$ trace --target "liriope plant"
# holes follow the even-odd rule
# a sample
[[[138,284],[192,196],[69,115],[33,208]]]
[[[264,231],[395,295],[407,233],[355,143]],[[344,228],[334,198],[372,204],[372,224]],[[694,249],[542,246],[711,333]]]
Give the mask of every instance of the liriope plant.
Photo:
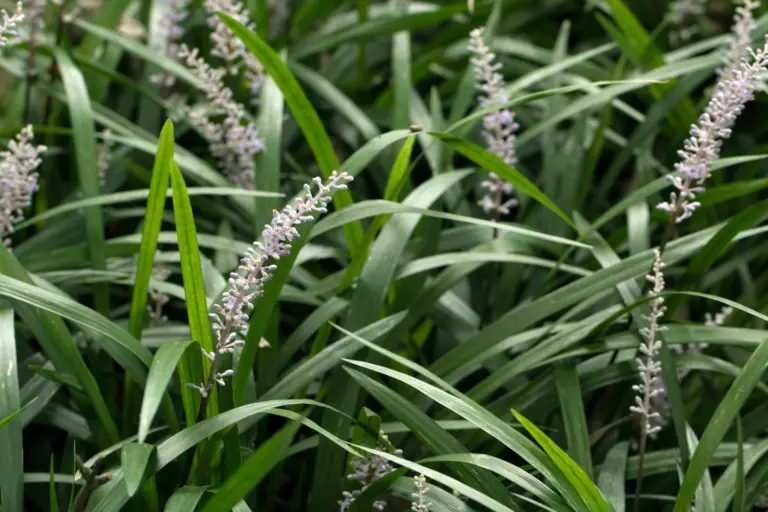
[[[0,300],[0,503],[1,510],[116,510],[498,511],[749,510],[762,504],[767,486],[763,371],[768,361],[766,331],[764,132],[761,127],[768,20],[757,2],[671,2],[667,9],[650,10],[643,2],[610,0],[576,8],[568,2],[512,3],[498,0],[311,2],[30,0],[0,4],[2,106]]]

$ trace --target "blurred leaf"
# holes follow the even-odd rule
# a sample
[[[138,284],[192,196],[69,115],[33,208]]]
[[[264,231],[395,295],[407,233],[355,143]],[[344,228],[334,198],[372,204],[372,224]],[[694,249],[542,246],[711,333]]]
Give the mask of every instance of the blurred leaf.
[[[68,102],[73,134],[75,154],[80,188],[87,199],[99,195],[99,177],[98,160],[96,152],[94,119],[87,87],[82,74],[69,55],[59,48],[54,48],[54,53],[62,79]],[[85,209],[85,220],[89,251],[93,269],[98,271],[107,269],[104,242],[104,228],[101,208],[95,205]],[[103,316],[109,316],[109,290],[106,283],[94,285],[96,308]],[[87,40],[82,47],[82,51],[90,51]]]
[[[494,154],[472,143],[452,135],[439,133],[430,133],[431,136],[441,141],[471,160],[485,170],[493,172],[506,181],[513,184],[520,192],[527,195],[552,211],[565,221],[569,226],[574,227],[572,221],[545,195],[529,180],[513,167],[508,165],[500,158]]]
[[[203,512],[229,512],[234,505],[249,494],[269,473],[274,467],[282,461],[291,445],[295,436],[302,424],[298,422],[291,422],[280,430],[272,435],[254,451],[250,457],[221,485],[215,496],[208,501],[203,509]]]
[[[0,417],[5,426],[0,426],[0,460],[0,494],[2,498],[2,510],[6,512],[22,512],[24,508],[24,503],[22,425],[19,418],[14,418],[20,411],[21,403],[20,399],[16,347],[16,338],[14,324],[14,312],[10,309],[0,309],[0,361],[3,365],[0,369]]]
[[[139,443],[132,443],[123,445],[121,453],[121,465],[125,481],[125,484],[128,495],[132,497],[136,492],[143,481],[145,472],[150,464],[150,458],[154,455],[155,447],[154,445]]]
[[[629,446],[629,442],[623,441],[614,445],[607,454],[603,462],[601,470],[599,474],[597,484],[599,488],[609,504],[613,512],[624,512],[626,503],[625,486],[626,469]]]
[[[567,363],[555,366],[554,376],[568,442],[568,450],[573,459],[585,473],[592,480],[592,463],[590,450],[589,435],[579,379],[575,366]]]
[[[208,488],[205,486],[196,487],[192,486],[187,486],[179,489],[170,497],[164,509],[164,512],[187,512],[194,511]]]
[[[143,444],[149,432],[152,422],[180,359],[190,347],[200,347],[193,340],[184,342],[175,342],[163,344],[154,356],[149,371],[142,401],[139,423],[138,442]]]

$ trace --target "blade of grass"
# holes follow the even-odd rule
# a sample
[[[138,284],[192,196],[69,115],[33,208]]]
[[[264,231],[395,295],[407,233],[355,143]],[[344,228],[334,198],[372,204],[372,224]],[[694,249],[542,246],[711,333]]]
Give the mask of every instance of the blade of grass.
[[[214,351],[208,312],[203,275],[194,216],[184,180],[177,165],[172,162],[171,173],[171,181],[173,192],[173,205],[186,301],[186,308],[192,339],[200,343],[201,349],[209,353]],[[199,385],[208,378],[208,368],[203,365],[201,353],[186,353],[182,373],[182,394],[184,398],[187,423],[191,424],[199,414],[196,409],[200,403],[199,393],[187,387],[187,383]],[[217,413],[217,401],[211,398],[207,412],[211,417]],[[195,380],[187,382],[186,378]]]
[[[216,495],[207,502],[201,512],[229,512],[235,504],[246,497],[269,473],[272,469],[284,459],[302,423],[298,422],[292,422],[271,436],[255,450],[252,454],[219,488]]]
[[[99,176],[95,140],[94,117],[88,92],[83,76],[69,55],[59,48],[54,48],[53,52],[60,72],[67,99],[72,127],[79,184],[85,197],[91,198],[99,195]],[[93,270],[107,270],[104,243],[104,229],[101,208],[95,205],[85,209],[86,230]],[[94,284],[95,307],[101,314],[108,316],[110,311],[109,298],[109,289],[106,283]]]
[[[592,463],[590,449],[589,436],[586,417],[579,378],[575,365],[567,364],[558,364],[555,368],[554,376],[561,409],[565,426],[569,452],[574,461],[578,464],[588,477],[592,480]]]
[[[0,428],[0,464],[0,493],[2,510],[6,512],[24,512],[23,455],[22,430],[21,417],[12,418],[19,412],[21,405],[19,390],[18,368],[13,309],[0,309],[0,360],[2,364],[0,371],[0,418],[11,417],[5,426]]]
[[[193,340],[183,342],[175,342],[163,344],[154,356],[151,364],[143,397],[139,419],[138,442],[144,443],[149,432],[153,420],[175,370],[181,358],[190,346],[199,347]],[[193,412],[197,412],[196,408]]]
[[[590,512],[611,512],[610,508],[598,489],[591,481],[586,473],[573,460],[536,426],[515,410],[511,410],[514,416],[547,453],[586,503]]]
[[[516,169],[508,165],[500,158],[494,154],[470,142],[450,134],[440,133],[430,133],[431,136],[448,145],[486,170],[495,173],[500,177],[511,183],[522,193],[527,195],[555,213],[571,227],[575,227],[570,218],[566,215],[542,192],[529,180]]]
[[[674,512],[688,512],[697,489],[708,468],[717,448],[743,404],[759,381],[768,362],[768,339],[760,344],[743,367],[741,373],[731,386],[709,422],[692,457],[674,504]]]

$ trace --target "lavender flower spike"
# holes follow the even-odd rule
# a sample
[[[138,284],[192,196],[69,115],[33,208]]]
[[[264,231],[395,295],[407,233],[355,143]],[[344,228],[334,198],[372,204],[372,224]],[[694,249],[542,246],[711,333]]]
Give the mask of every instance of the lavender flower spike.
[[[201,109],[189,109],[188,113],[193,123],[200,128],[210,145],[212,155],[217,159],[228,178],[243,188],[251,188],[254,182],[255,172],[255,155],[262,150],[264,146],[253,123],[242,124],[245,113],[244,107],[233,100],[233,93],[223,82],[226,72],[208,65],[195,48],[191,50],[183,43],[179,48],[178,56],[203,81],[206,95],[215,109],[215,114],[223,114],[226,118],[219,124],[210,120],[209,113]]]
[[[723,141],[731,137],[731,130],[736,120],[743,110],[746,103],[752,99],[756,81],[760,74],[768,70],[768,37],[765,46],[757,51],[747,48],[752,59],[744,59],[737,68],[723,73],[712,98],[696,125],[691,126],[689,138],[684,141],[684,149],[677,152],[683,160],[674,166],[682,175],[671,175],[666,176],[679,192],[671,192],[669,201],[658,204],[656,208],[669,212],[677,223],[691,216],[700,203],[695,201],[696,194],[704,191],[702,185],[708,177],[713,163],[719,156]]]
[[[227,71],[233,76],[242,73],[248,80],[254,104],[258,101],[258,94],[263,84],[264,76],[263,66],[253,55],[249,53],[243,43],[220,18],[217,13],[220,12],[234,19],[249,29],[255,29],[250,19],[250,14],[241,1],[237,0],[205,0],[204,5],[209,14],[206,24],[213,29],[210,37],[214,47],[211,54],[226,61]]]
[[[756,21],[752,12],[760,6],[760,2],[755,0],[740,0],[738,5],[735,10],[734,18],[734,22],[731,29],[729,48],[722,67],[718,69],[718,75],[727,77],[729,73],[734,70],[738,69],[743,59],[748,57],[751,40],[750,35],[756,25]]]
[[[480,104],[484,108],[496,106],[508,102],[509,98],[504,89],[504,78],[498,71],[501,67],[501,63],[494,63],[495,55],[484,42],[484,30],[480,28],[471,31],[469,49],[474,55],[472,61],[478,90],[481,91]],[[516,133],[520,126],[515,121],[514,113],[506,107],[484,115],[482,135],[490,150],[509,165],[517,164],[516,141]],[[481,187],[489,191],[479,203],[486,214],[494,212],[495,217],[508,214],[513,207],[517,205],[517,201],[513,198],[504,201],[504,197],[512,194],[514,187],[493,173],[489,173],[489,179],[481,182]]]
[[[4,47],[7,43],[7,39],[6,35],[16,35],[15,28],[24,20],[25,16],[23,12],[23,3],[19,0],[16,5],[16,9],[14,15],[9,15],[6,10],[0,10],[0,15],[3,19],[0,23],[0,47]]]
[[[643,430],[645,434],[652,436],[661,429],[658,423],[661,419],[661,414],[653,408],[655,400],[664,390],[660,383],[661,364],[656,360],[656,356],[661,347],[661,342],[656,336],[666,329],[658,324],[666,309],[664,305],[664,298],[660,296],[664,289],[665,284],[662,271],[664,265],[661,260],[661,251],[657,248],[655,252],[655,261],[651,273],[646,278],[654,285],[649,294],[652,298],[651,303],[650,326],[640,330],[646,341],[640,347],[640,352],[646,359],[638,357],[636,361],[641,379],[643,384],[632,385],[632,389],[639,394],[635,398],[635,405],[630,407],[631,411],[636,413],[643,417]]]
[[[305,185],[303,197],[297,199],[295,207],[288,205],[282,212],[274,211],[272,222],[263,229],[261,242],[255,241],[242,258],[238,271],[230,274],[228,289],[224,292],[221,305],[214,305],[215,313],[210,315],[217,342],[214,353],[202,352],[212,362],[212,369],[207,384],[192,387],[199,390],[204,397],[209,395],[215,383],[224,385],[224,378],[233,374],[230,369],[218,374],[218,369],[221,355],[234,352],[245,344],[243,339],[247,333],[249,317],[247,311],[253,308],[252,301],[263,294],[263,285],[270,280],[277,266],[268,262],[290,254],[291,248],[290,242],[299,238],[297,226],[314,220],[313,212],[325,213],[334,191],[344,189],[354,179],[345,172],[339,173],[334,172],[325,184],[317,177],[313,181],[319,189],[313,194],[310,185]]]
[[[7,151],[0,152],[0,237],[8,247],[9,241],[6,237],[14,232],[14,224],[24,219],[23,210],[31,205],[32,197],[38,187],[37,183],[38,175],[35,171],[41,162],[40,156],[48,149],[42,145],[36,146],[32,144],[34,135],[32,126],[28,125],[22,129],[15,139],[10,141]]]

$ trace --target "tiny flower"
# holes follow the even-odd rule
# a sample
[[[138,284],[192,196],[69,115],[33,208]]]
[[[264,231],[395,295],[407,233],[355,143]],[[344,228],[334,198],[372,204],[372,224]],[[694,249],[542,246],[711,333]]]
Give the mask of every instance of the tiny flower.
[[[24,20],[25,16],[23,12],[23,3],[19,0],[16,5],[16,9],[13,15],[9,15],[6,10],[0,10],[0,17],[2,18],[0,22],[0,47],[4,47],[7,43],[8,40],[6,35],[17,35],[16,29],[20,23]]]
[[[728,318],[734,311],[732,307],[728,306],[722,308],[720,312],[716,313],[714,317],[709,313],[705,313],[705,325],[708,327],[723,326]]]
[[[23,210],[32,204],[32,197],[38,188],[38,175],[36,171],[41,162],[40,156],[48,149],[42,145],[35,146],[31,143],[34,137],[32,125],[28,125],[22,129],[15,139],[10,141],[7,150],[0,153],[0,237],[6,245],[11,244],[7,237],[14,232],[14,224],[24,219]]]
[[[651,308],[651,313],[649,317],[649,326],[640,330],[646,342],[640,345],[639,351],[643,355],[635,360],[642,383],[633,385],[632,389],[638,393],[635,397],[635,405],[629,409],[643,418],[643,429],[645,433],[652,436],[661,429],[662,416],[654,405],[664,393],[664,388],[660,378],[661,364],[655,359],[661,347],[661,340],[657,339],[658,334],[666,329],[658,324],[665,311],[664,298],[659,295],[664,291],[664,279],[662,271],[664,265],[661,260],[661,252],[657,248],[655,254],[656,258],[651,273],[646,277],[653,285],[653,289],[649,292]]]
[[[483,40],[484,30],[480,28],[471,31],[469,49],[474,55],[471,61],[473,65],[477,87],[481,91],[480,104],[484,108],[497,106],[510,100],[504,89],[504,78],[498,71],[502,64],[494,62],[495,56]],[[509,165],[515,165],[517,161],[516,146],[516,133],[519,127],[515,120],[514,113],[506,108],[488,113],[484,116],[482,135],[490,151],[498,156]],[[482,182],[480,187],[488,191],[479,203],[486,214],[493,212],[496,217],[509,214],[511,208],[517,205],[517,201],[513,199],[504,201],[504,196],[512,195],[514,187],[493,173],[489,173],[489,179]]]

